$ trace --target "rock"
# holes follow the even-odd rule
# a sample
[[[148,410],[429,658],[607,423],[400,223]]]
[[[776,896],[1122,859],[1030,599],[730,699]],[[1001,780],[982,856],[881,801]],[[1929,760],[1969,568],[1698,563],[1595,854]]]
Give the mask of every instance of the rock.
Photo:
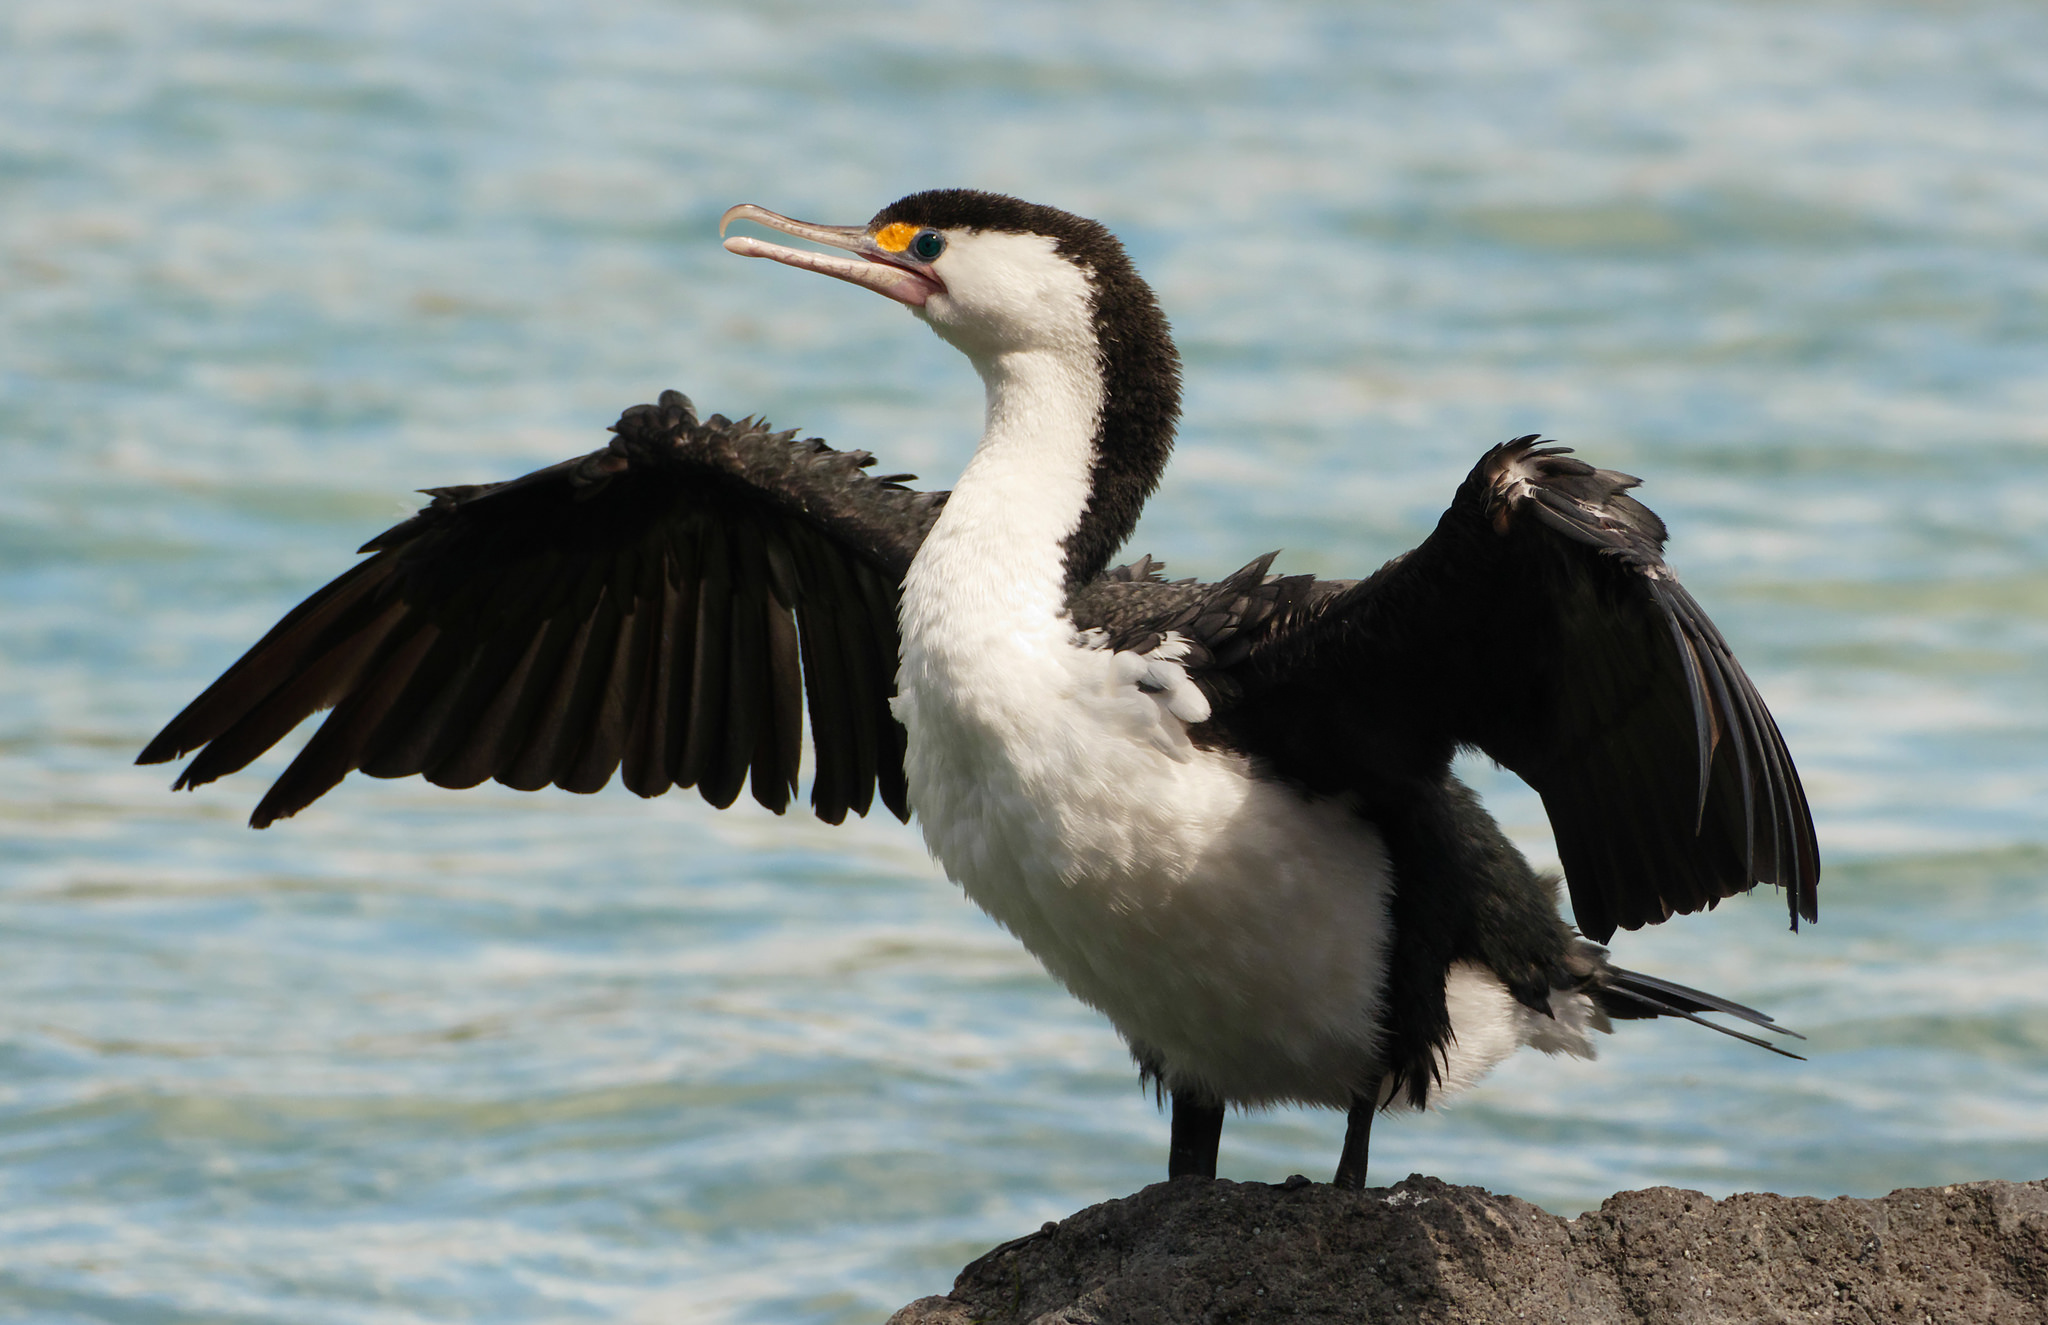
[[[1717,1202],[1697,1192],[1662,1187],[1616,1194],[1597,1210],[1568,1221],[1520,1200],[1417,1175],[1391,1188],[1352,1193],[1297,1177],[1277,1186],[1183,1178],[1096,1206],[993,1250],[964,1269],[949,1296],[925,1298],[898,1311],[889,1325],[1187,1325],[1197,1322],[1444,1322],[1459,1325],[1707,1325],[1997,1322],[2012,1325],[2048,1323],[2048,1183],[1981,1182],[1896,1192],[1880,1200],[1741,1194]]]

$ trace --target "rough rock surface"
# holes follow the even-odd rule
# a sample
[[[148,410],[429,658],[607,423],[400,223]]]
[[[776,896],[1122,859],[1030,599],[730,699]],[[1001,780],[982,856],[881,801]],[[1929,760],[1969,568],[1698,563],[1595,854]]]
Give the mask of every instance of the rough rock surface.
[[[1414,1176],[1394,1187],[1350,1193],[1298,1177],[1278,1186],[1183,1178],[1096,1206],[988,1253],[964,1269],[949,1296],[924,1298],[896,1313],[889,1325],[1186,1325],[1196,1322],[1426,1322],[1603,1325],[1808,1324],[1998,1322],[2002,1325],[2048,1324],[2048,1183],[1983,1182],[1896,1192],[1885,1198],[1824,1200],[1748,1193],[1717,1201],[1695,1192],[1662,1187],[1616,1194],[1595,1211],[1567,1221],[1517,1198]]]

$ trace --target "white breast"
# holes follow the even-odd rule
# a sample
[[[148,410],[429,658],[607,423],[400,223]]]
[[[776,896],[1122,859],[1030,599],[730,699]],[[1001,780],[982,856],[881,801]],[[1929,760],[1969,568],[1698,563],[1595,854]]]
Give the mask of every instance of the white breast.
[[[941,662],[911,644],[898,709],[909,734],[910,796],[931,851],[974,901],[1015,934],[1073,994],[1105,1013],[1142,1057],[1160,1063],[1168,1086],[1197,1085],[1244,1104],[1294,1100],[1343,1106],[1378,1077],[1374,1051],[1388,934],[1386,858],[1377,834],[1336,804],[1312,804],[1288,789],[1255,779],[1239,757],[1193,748],[1161,697],[1137,689],[1114,654],[1077,646],[1069,630],[963,677],[956,650]]]

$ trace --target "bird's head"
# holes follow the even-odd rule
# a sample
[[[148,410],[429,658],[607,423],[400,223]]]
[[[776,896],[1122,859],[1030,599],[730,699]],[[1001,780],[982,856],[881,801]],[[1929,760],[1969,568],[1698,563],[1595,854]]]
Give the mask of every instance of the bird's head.
[[[1166,336],[1164,320],[1117,239],[1099,223],[1052,208],[978,190],[950,189],[914,193],[887,206],[864,226],[833,226],[797,221],[748,203],[732,207],[721,220],[721,235],[734,221],[745,220],[847,252],[851,257],[786,247],[747,236],[725,238],[725,247],[736,254],[768,258],[858,284],[909,306],[941,336],[981,365],[1010,352],[1051,349],[1094,352],[1105,312],[1142,319],[1159,340]]]
[[[914,193],[887,206],[864,226],[828,226],[796,221],[748,203],[731,208],[721,220],[721,231],[744,219],[851,255],[799,250],[739,235],[724,240],[727,250],[828,274],[903,302],[973,362],[989,385],[991,425],[1001,396],[1024,414],[1045,406],[1047,389],[1077,407],[1069,415],[1094,419],[1087,516],[1067,541],[1070,577],[1078,584],[1093,578],[1131,531],[1167,460],[1179,411],[1179,361],[1165,317],[1117,239],[1098,222],[1002,195],[955,189]],[[1016,383],[1029,381],[1018,401],[1004,395]]]

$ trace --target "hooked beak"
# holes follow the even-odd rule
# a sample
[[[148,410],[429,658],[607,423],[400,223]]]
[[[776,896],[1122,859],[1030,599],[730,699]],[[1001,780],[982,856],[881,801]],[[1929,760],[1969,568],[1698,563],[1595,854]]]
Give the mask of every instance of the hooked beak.
[[[820,225],[791,219],[752,204],[738,204],[721,216],[720,235],[736,220],[750,220],[778,231],[856,254],[858,259],[790,248],[744,236],[725,238],[722,245],[730,252],[743,256],[768,258],[798,268],[819,272],[866,288],[913,307],[922,307],[931,295],[944,292],[944,283],[923,263],[882,249],[863,227]]]

